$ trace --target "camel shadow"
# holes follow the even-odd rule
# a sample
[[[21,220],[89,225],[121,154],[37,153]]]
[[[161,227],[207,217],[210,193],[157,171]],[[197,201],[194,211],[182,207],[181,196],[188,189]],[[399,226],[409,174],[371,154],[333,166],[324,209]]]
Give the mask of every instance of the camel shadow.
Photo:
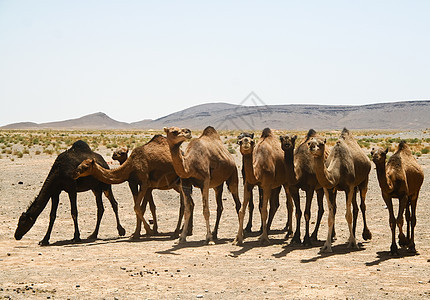
[[[158,233],[150,236],[146,235],[140,235],[140,239],[133,239],[129,237],[120,236],[105,238],[99,238],[95,239],[93,238],[81,239],[80,241],[66,240],[60,240],[43,247],[56,246],[76,247],[81,246],[94,246],[107,244],[114,243],[136,243],[152,241],[167,241],[177,239],[173,232],[167,232],[165,233]]]
[[[324,241],[318,240],[316,241],[312,241],[312,245],[308,245],[300,244],[292,242],[289,243],[284,246],[282,251],[278,253],[273,254],[272,256],[274,256],[276,258],[280,258],[284,257],[288,254],[296,250],[310,249],[313,248],[320,248],[324,245]]]
[[[373,266],[378,265],[383,262],[388,260],[395,259],[400,259],[400,258],[416,256],[421,255],[417,252],[410,252],[406,249],[404,249],[400,248],[399,250],[398,248],[398,255],[393,255],[388,251],[381,251],[377,252],[377,259],[373,261],[364,263],[367,266]]]
[[[232,257],[237,257],[245,253],[254,248],[270,247],[270,246],[283,244],[286,240],[282,238],[275,239],[277,238],[270,238],[270,243],[266,243],[262,244],[261,242],[257,240],[249,241],[244,241],[242,245],[237,247],[241,247],[239,250],[235,251],[230,251]]]
[[[208,247],[230,243],[232,242],[232,239],[227,239],[223,238],[225,239],[218,239],[214,241],[215,245],[208,246],[205,242],[204,240],[194,241],[188,241],[183,243],[175,244],[170,248],[162,251],[157,251],[154,253],[160,254],[164,254],[179,255],[179,254],[175,252],[181,249],[190,248],[195,248]]]
[[[318,253],[319,255],[309,259],[303,259],[299,262],[304,263],[309,263],[319,261],[317,260],[337,255],[342,255],[354,252],[358,252],[363,251],[366,249],[363,245],[363,243],[358,243],[358,249],[356,248],[348,248],[347,243],[343,243],[345,244],[341,244],[333,246],[332,247],[332,252],[320,252]]]

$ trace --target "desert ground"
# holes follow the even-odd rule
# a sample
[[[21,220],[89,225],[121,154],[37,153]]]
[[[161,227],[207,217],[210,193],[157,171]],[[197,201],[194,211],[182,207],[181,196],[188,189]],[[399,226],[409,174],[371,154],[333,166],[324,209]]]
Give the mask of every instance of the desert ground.
[[[66,192],[61,194],[59,207],[49,246],[38,246],[48,227],[50,203],[45,209],[29,232],[19,242],[13,238],[20,215],[37,195],[57,155],[46,153],[35,154],[31,152],[18,158],[3,154],[0,160],[0,298],[9,299],[39,298],[44,299],[225,299],[430,299],[430,154],[421,155],[417,160],[424,170],[425,178],[418,201],[415,242],[418,254],[411,254],[401,248],[397,257],[389,255],[391,236],[388,220],[388,212],[382,199],[373,162],[366,201],[368,225],[373,237],[369,242],[361,238],[362,219],[359,213],[357,232],[358,249],[347,248],[348,228],[345,218],[345,198],[343,192],[338,195],[336,225],[337,240],[333,243],[333,253],[318,253],[327,236],[327,210],[324,215],[318,236],[320,241],[311,248],[291,243],[283,231],[286,220],[285,193],[281,193],[281,205],[272,224],[271,244],[262,246],[257,240],[260,218],[257,208],[254,212],[253,233],[245,239],[243,246],[232,245],[239,226],[232,198],[226,188],[223,195],[224,209],[216,245],[205,245],[205,229],[200,192],[194,188],[193,197],[195,202],[193,235],[189,237],[186,244],[177,245],[171,235],[176,225],[179,207],[179,197],[175,191],[154,191],[160,234],[156,236],[142,236],[139,241],[130,241],[129,237],[134,230],[136,221],[131,193],[127,183],[113,185],[113,192],[118,202],[121,223],[127,232],[125,237],[118,236],[114,215],[107,198],[103,198],[105,209],[98,240],[94,241],[84,240],[94,229],[96,218],[96,204],[92,192],[78,193],[79,225],[83,242],[74,244],[69,241],[73,236],[73,223],[70,213],[70,205]],[[101,147],[98,151],[114,168],[119,165],[110,158],[111,150]],[[216,208],[213,191],[210,193],[211,225],[215,223]],[[317,209],[316,200],[312,207],[311,232],[315,223]],[[234,156],[241,169],[241,155],[237,150]],[[304,233],[304,221],[302,217],[302,238]],[[243,189],[241,182],[239,187],[242,197]],[[148,210],[145,217],[152,220]]]

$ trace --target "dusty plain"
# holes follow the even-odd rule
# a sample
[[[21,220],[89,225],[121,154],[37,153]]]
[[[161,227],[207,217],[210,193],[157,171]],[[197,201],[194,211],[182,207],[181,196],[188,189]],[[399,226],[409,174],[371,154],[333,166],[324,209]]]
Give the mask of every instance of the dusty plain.
[[[48,227],[50,203],[45,209],[29,232],[18,242],[13,236],[20,215],[37,195],[57,155],[44,153],[36,155],[31,151],[19,158],[3,154],[0,160],[0,298],[21,299],[33,298],[44,299],[279,299],[430,299],[430,154],[424,154],[417,159],[426,174],[418,201],[416,235],[415,241],[418,254],[412,255],[402,248],[399,256],[388,255],[391,241],[387,210],[382,199],[373,162],[366,203],[368,224],[373,236],[369,242],[361,239],[362,219],[359,214],[357,229],[358,250],[346,248],[348,230],[345,218],[345,198],[343,193],[339,193],[336,223],[337,239],[334,243],[333,253],[318,253],[327,235],[327,211],[324,215],[318,236],[320,241],[312,247],[290,244],[283,231],[286,220],[285,193],[281,194],[281,205],[275,217],[270,236],[271,245],[261,246],[257,241],[257,231],[261,225],[258,209],[254,211],[253,233],[245,239],[243,247],[231,244],[239,228],[232,196],[224,189],[224,209],[219,232],[219,239],[213,246],[205,245],[205,228],[200,193],[196,188],[193,193],[195,204],[193,234],[184,245],[177,245],[171,235],[177,222],[179,203],[178,193],[171,191],[154,191],[154,199],[156,203],[160,235],[148,237],[144,236],[138,241],[130,241],[129,237],[134,230],[135,220],[132,197],[127,183],[112,186],[118,203],[121,222],[127,233],[125,237],[118,237],[114,215],[107,198],[103,198],[105,209],[98,240],[94,241],[84,240],[94,229],[96,217],[95,199],[91,192],[78,193],[79,224],[83,241],[76,244],[69,242],[73,235],[73,226],[67,194],[63,192],[49,246],[38,246]],[[118,166],[109,155],[113,151],[101,146],[98,152],[114,167]],[[212,191],[210,192],[211,226],[215,221],[216,207]],[[312,231],[315,222],[316,200],[312,207]],[[237,151],[235,156],[239,170],[241,167],[241,154]],[[418,138],[429,137],[427,133],[421,132]],[[304,221],[302,217],[302,238],[304,233]],[[240,182],[241,197],[244,188]],[[147,210],[146,219],[152,219]],[[364,148],[366,154],[371,150]]]

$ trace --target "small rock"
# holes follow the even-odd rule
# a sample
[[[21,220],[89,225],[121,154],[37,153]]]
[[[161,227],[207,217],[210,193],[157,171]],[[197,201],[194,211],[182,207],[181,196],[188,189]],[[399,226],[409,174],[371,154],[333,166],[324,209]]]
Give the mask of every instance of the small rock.
[[[76,288],[79,288],[81,286],[78,284],[77,283]]]
[[[7,256],[11,256],[11,253],[7,253]]]
[[[21,181],[19,181],[18,184],[22,185],[24,183]]]
[[[204,296],[199,294],[199,295],[196,296],[196,298],[203,298]]]
[[[423,284],[423,281],[418,281],[419,284]]]

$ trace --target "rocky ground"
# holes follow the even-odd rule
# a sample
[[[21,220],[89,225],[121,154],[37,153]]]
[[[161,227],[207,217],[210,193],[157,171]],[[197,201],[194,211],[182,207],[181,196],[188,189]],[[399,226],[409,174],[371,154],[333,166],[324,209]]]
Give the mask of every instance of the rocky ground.
[[[70,214],[70,205],[66,194],[62,193],[57,218],[51,238],[52,245],[44,247],[37,245],[46,232],[49,216],[49,205],[21,241],[16,241],[13,236],[20,215],[38,193],[56,156],[43,155],[28,155],[16,160],[0,159],[0,298],[10,298],[109,299],[186,299],[255,298],[336,299],[393,299],[430,298],[430,158],[426,154],[418,159],[424,170],[426,176],[418,202],[416,234],[417,255],[411,255],[402,249],[399,256],[390,256],[388,252],[391,242],[387,211],[381,197],[373,164],[370,178],[367,206],[368,223],[373,236],[372,240],[364,242],[361,236],[362,220],[360,215],[358,223],[360,250],[348,249],[345,243],[349,234],[345,217],[345,199],[343,194],[339,194],[336,224],[337,237],[331,254],[318,253],[327,233],[327,214],[324,215],[318,238],[322,241],[312,247],[291,245],[282,232],[286,219],[285,194],[281,198],[281,206],[275,217],[270,245],[262,246],[257,242],[257,233],[247,237],[243,246],[231,245],[239,226],[231,195],[224,191],[224,211],[216,246],[204,245],[205,229],[199,190],[194,190],[195,208],[194,234],[185,245],[177,246],[170,236],[177,222],[179,202],[178,194],[173,191],[154,191],[154,197],[157,207],[160,235],[151,237],[142,237],[140,241],[129,241],[128,236],[134,231],[135,221],[131,194],[126,183],[115,185],[113,190],[120,207],[120,219],[127,232],[127,237],[118,237],[114,216],[108,200],[104,197],[105,211],[98,240],[74,244],[69,241],[73,236],[73,224]],[[94,197],[90,191],[78,195],[79,224],[82,238],[87,236],[94,230],[96,209]],[[254,213],[254,231],[260,227],[258,209]],[[215,203],[211,201],[211,224],[214,225]],[[312,212],[312,231],[315,222],[316,206],[314,202]],[[240,168],[240,154],[235,155]]]

